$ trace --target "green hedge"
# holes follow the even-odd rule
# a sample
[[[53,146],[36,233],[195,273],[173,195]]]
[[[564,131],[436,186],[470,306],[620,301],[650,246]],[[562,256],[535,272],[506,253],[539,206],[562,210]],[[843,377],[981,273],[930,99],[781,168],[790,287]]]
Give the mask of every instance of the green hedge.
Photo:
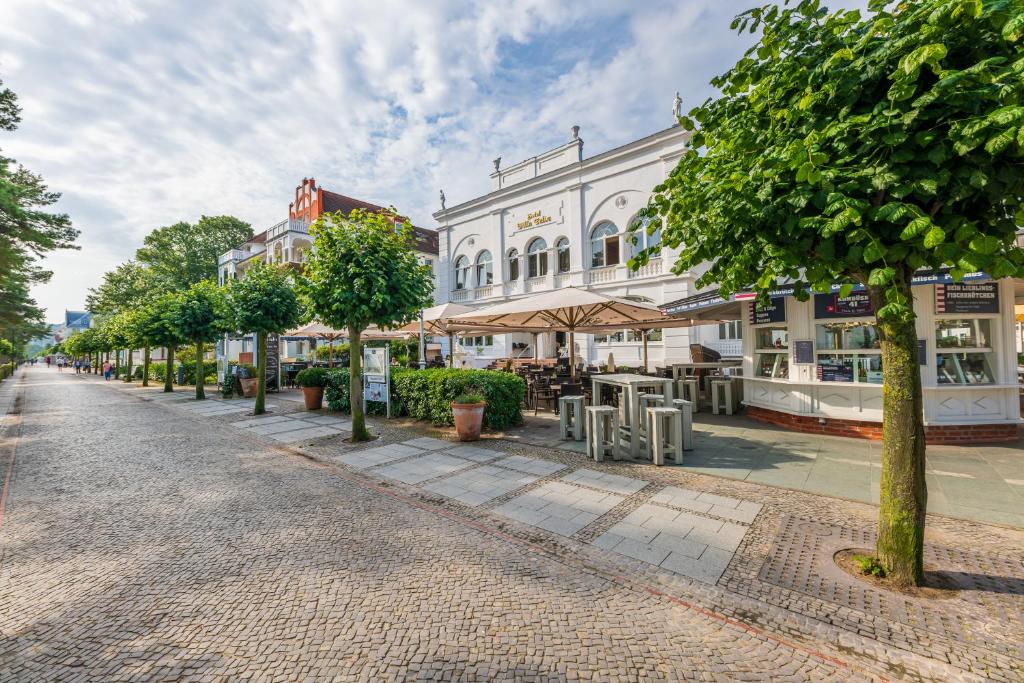
[[[450,404],[458,396],[467,392],[480,393],[486,398],[487,404],[484,413],[484,427],[494,430],[503,430],[522,422],[521,406],[526,390],[525,382],[516,375],[495,371],[464,369],[439,369],[421,370],[394,368],[391,375],[392,413],[397,416],[408,416],[437,425],[453,425],[453,417]],[[336,368],[328,371],[325,386],[325,400],[328,408],[333,411],[350,412],[349,385],[349,370]],[[383,406],[371,403],[369,412],[383,414]]]
[[[161,382],[165,380],[166,374],[166,362],[151,362],[150,367],[151,378]],[[176,360],[175,363],[175,370],[179,364],[185,366],[185,385],[194,384],[195,362],[186,360],[183,364]],[[205,380],[205,384],[216,384],[216,362],[207,360],[204,364],[204,370],[206,371]],[[177,379],[175,374],[174,381]]]
[[[487,370],[463,369],[394,369],[392,373],[393,406],[397,403],[399,413],[420,420],[427,420],[436,425],[453,425],[453,417],[450,404],[457,396],[467,393],[479,393],[485,397],[487,404],[484,411],[483,424],[487,429],[502,430],[521,423],[523,419],[521,409],[526,389],[525,380],[513,374]]]
[[[11,362],[4,364],[0,364],[0,381],[12,375],[15,370],[16,366],[15,362]]]

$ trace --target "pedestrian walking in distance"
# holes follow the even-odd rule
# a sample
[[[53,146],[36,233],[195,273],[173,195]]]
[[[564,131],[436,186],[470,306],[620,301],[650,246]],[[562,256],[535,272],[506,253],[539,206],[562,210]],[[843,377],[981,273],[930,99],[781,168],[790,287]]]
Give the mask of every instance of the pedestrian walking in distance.
[[[105,361],[102,366],[103,373],[105,381],[109,381],[111,376],[111,365],[109,361]]]

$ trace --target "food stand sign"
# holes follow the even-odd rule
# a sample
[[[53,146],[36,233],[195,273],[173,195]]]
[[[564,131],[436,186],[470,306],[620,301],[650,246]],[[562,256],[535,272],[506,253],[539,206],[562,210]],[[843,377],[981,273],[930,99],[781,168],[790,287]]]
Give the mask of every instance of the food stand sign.
[[[363,347],[363,396],[364,404],[369,401],[383,402],[387,404],[386,415],[390,418],[390,377],[389,347]]]
[[[751,304],[750,311],[750,324],[755,325],[784,322],[786,321],[786,305],[785,298],[779,297],[771,297],[768,304],[762,306],[755,301]]]
[[[266,350],[267,354],[265,369],[265,384],[271,391],[275,391],[279,390],[280,384],[280,372],[279,335],[275,334],[267,334]]]
[[[997,283],[993,282],[967,284],[963,283],[945,284],[936,284],[935,289],[935,308],[936,314],[999,313],[999,295]]]
[[[813,340],[794,340],[794,364],[815,364],[814,349],[814,344]]]
[[[874,310],[867,292],[855,292],[844,298],[837,293],[825,294],[816,294],[814,298],[815,319],[862,317],[874,315]]]

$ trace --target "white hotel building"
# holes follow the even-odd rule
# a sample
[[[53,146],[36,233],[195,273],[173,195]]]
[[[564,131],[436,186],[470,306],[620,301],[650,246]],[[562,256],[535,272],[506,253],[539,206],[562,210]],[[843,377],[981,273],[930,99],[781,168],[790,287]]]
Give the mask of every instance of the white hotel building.
[[[568,143],[503,169],[496,159],[489,193],[434,213],[439,239],[438,302],[450,301],[482,308],[536,292],[571,286],[594,289],[615,297],[636,297],[656,305],[695,294],[694,282],[699,273],[672,274],[671,267],[679,251],[668,248],[635,273],[625,265],[635,250],[660,240],[660,231],[649,237],[638,232],[640,243],[635,245],[625,231],[651,197],[653,188],[669,176],[685,149],[690,134],[677,125],[586,159],[576,127]],[[743,355],[738,323],[657,331],[649,337],[649,367],[689,360],[689,343],[701,343],[730,358]],[[617,365],[640,366],[643,345],[628,330],[608,337],[576,334],[580,357],[596,364],[613,353]],[[502,334],[467,340],[467,354],[472,365],[480,367],[497,358],[534,356],[532,334]],[[561,332],[539,335],[538,357],[554,358],[565,339]]]

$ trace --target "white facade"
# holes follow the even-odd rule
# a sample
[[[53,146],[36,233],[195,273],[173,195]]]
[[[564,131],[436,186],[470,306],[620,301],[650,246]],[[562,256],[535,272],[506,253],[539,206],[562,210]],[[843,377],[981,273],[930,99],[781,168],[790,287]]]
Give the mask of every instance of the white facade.
[[[651,197],[653,188],[668,177],[685,150],[689,134],[678,125],[588,159],[583,159],[583,141],[576,137],[560,147],[491,174],[491,193],[437,212],[440,263],[435,300],[484,307],[537,292],[571,286],[587,288],[618,297],[638,297],[656,305],[691,295],[698,273],[670,273],[679,250],[667,249],[635,273],[626,266],[634,248],[625,232]],[[732,357],[742,354],[738,325],[721,332],[718,325],[686,329],[668,329],[648,343],[650,368],[689,360],[689,343],[702,343]],[[624,331],[620,339],[597,339],[592,335],[576,335],[580,356],[592,363],[604,361],[613,352],[617,366],[640,366],[643,346]],[[493,359],[534,355],[532,334],[504,334],[478,340],[469,354],[474,365],[481,366]],[[554,357],[563,335],[541,334],[537,351],[540,357]],[[660,232],[642,239],[660,240]]]

